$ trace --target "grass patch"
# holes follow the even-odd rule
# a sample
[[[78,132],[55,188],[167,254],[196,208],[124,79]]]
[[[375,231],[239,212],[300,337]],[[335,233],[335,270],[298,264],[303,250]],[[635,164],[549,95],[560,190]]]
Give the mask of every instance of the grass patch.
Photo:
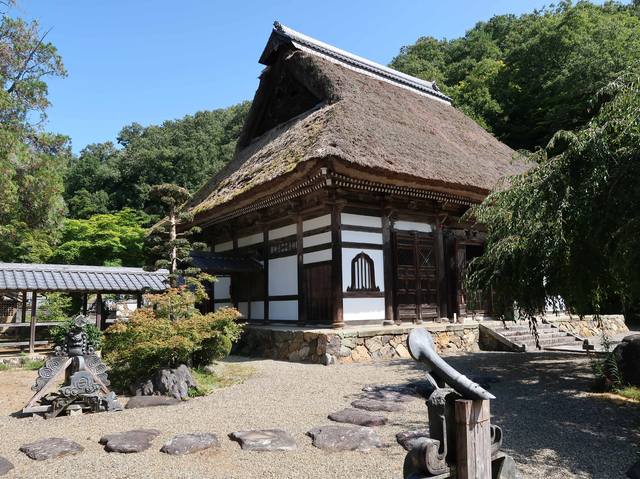
[[[12,369],[11,365],[3,363],[0,363],[0,371],[11,371]]]
[[[199,385],[199,388],[191,388],[190,392],[190,396],[201,396],[209,393],[216,389],[227,387],[236,384],[241,384],[247,379],[253,376],[257,373],[256,369],[250,366],[245,365],[221,363],[213,363],[210,365],[191,369],[192,376]]]
[[[629,386],[615,391],[617,395],[636,401],[640,402],[640,387],[634,386]]]
[[[20,361],[22,369],[29,370],[37,370],[44,366],[44,361],[40,360],[34,360],[30,359],[26,353],[21,353]]]

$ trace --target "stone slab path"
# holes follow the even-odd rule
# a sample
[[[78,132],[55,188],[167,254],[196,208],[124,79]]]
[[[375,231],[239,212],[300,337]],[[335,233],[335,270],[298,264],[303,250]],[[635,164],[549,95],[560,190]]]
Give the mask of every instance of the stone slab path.
[[[229,434],[229,438],[238,442],[243,450],[252,451],[290,451],[296,449],[296,442],[288,432],[281,430],[246,430],[234,432]]]
[[[160,450],[162,452],[171,455],[182,455],[196,452],[213,447],[221,447],[217,437],[214,433],[194,433],[176,436],[164,444]]]
[[[382,446],[382,441],[378,434],[370,428],[359,426],[348,426],[328,425],[311,429],[307,434],[313,439],[313,446],[322,449],[332,451],[368,451],[378,448]]]
[[[49,438],[36,441],[32,443],[21,446],[20,451],[25,453],[29,457],[37,461],[43,461],[67,455],[80,453],[84,451],[84,447],[71,440],[60,438]]]
[[[14,468],[14,465],[9,461],[3,457],[0,457],[0,476],[6,475],[8,472]]]
[[[156,429],[138,429],[120,433],[106,435],[101,438],[99,443],[105,445],[106,452],[129,453],[136,453],[144,451],[150,448],[153,440],[161,433]]]
[[[329,419],[336,422],[347,423],[363,426],[371,427],[374,426],[382,426],[388,424],[389,420],[388,418],[381,416],[370,414],[358,409],[348,408],[343,409],[343,410],[333,413],[328,416]]]

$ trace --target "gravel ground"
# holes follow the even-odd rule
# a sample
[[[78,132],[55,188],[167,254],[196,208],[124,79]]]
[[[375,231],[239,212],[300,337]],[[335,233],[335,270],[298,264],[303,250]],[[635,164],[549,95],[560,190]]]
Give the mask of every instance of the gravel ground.
[[[423,378],[424,368],[410,359],[329,366],[231,357],[226,361],[251,363],[260,373],[245,382],[172,407],[129,410],[112,414],[92,414],[48,420],[3,416],[0,420],[0,455],[10,460],[16,467],[4,477],[120,478],[124,477],[221,478],[401,478],[405,452],[395,441],[395,433],[426,426],[426,407],[421,399],[411,402],[405,412],[384,414],[390,419],[389,425],[373,428],[381,435],[383,447],[375,451],[328,453],[314,448],[305,433],[311,428],[331,423],[326,416],[350,405],[365,385],[401,385]],[[591,378],[588,362],[584,356],[556,353],[475,353],[448,357],[447,361],[463,373],[498,376],[499,380],[490,390],[498,397],[492,403],[493,422],[501,426],[505,434],[504,449],[516,459],[518,471],[525,479],[542,478],[623,478],[640,450],[640,409],[595,401],[585,393]],[[226,437],[230,432],[253,428],[284,429],[296,439],[298,450],[289,452],[245,452]],[[108,454],[98,442],[101,436],[137,428],[156,428],[162,431],[151,449],[137,454]],[[74,440],[86,448],[83,453],[43,462],[33,461],[17,450],[21,445],[50,436]],[[214,432],[221,442],[221,448],[179,457],[159,453],[160,446],[175,435],[194,432]]]

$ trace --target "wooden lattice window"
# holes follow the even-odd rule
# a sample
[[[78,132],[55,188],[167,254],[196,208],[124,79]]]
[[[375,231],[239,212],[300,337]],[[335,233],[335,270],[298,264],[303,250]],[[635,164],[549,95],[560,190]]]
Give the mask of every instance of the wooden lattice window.
[[[357,291],[380,291],[380,288],[375,285],[375,273],[373,261],[366,253],[362,252],[354,257],[351,263],[351,285],[347,289],[348,292]]]

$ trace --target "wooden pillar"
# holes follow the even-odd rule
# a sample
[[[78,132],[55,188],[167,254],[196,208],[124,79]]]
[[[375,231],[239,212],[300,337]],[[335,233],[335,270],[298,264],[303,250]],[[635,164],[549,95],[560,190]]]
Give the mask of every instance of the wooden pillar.
[[[269,229],[267,225],[263,225],[263,253],[264,267],[263,271],[264,277],[264,317],[263,324],[267,325],[270,324],[269,317],[269,248],[269,242],[268,231]]]
[[[96,325],[99,330],[102,330],[102,296],[100,292],[98,292],[96,296]]]
[[[139,310],[142,306],[142,295],[141,293],[137,293],[137,307]]]
[[[87,314],[87,309],[88,293],[84,293],[83,296],[82,311],[82,313],[85,317]]]
[[[437,266],[436,270],[438,286],[438,317],[448,317],[447,306],[447,288],[446,279],[445,260],[444,262],[445,254],[443,232],[443,223],[438,222],[437,226],[436,245],[436,254]]]
[[[332,248],[332,283],[331,287],[332,291],[332,311],[333,315],[332,322],[332,328],[340,328],[345,327],[343,316],[343,293],[342,270],[342,253],[341,230],[341,212],[344,207],[345,201],[340,201],[331,203],[331,226]]]
[[[28,300],[28,294],[25,290],[22,294],[22,306],[20,322],[25,324],[26,320],[26,315],[27,311],[26,311]],[[20,342],[24,342],[25,331],[23,327],[22,326],[19,330]],[[21,346],[20,348],[22,352],[25,346]]]
[[[33,291],[32,296],[31,320],[30,327],[29,353],[34,353],[35,351],[36,322],[37,304],[37,291]]]
[[[456,423],[457,475],[458,479],[488,479],[492,478],[491,463],[490,405],[490,400],[469,400],[461,399],[455,401]]]
[[[393,285],[393,247],[391,239],[391,228],[390,221],[391,209],[385,209],[382,216],[383,259],[384,288],[385,308],[385,318],[383,324],[385,326],[391,326],[394,324]]]
[[[307,312],[306,308],[307,304],[307,299],[304,293],[304,264],[303,251],[304,247],[303,240],[303,222],[302,215],[298,213],[292,214],[292,216],[296,222],[297,228],[297,283],[298,305],[298,326],[305,326],[307,322]]]

